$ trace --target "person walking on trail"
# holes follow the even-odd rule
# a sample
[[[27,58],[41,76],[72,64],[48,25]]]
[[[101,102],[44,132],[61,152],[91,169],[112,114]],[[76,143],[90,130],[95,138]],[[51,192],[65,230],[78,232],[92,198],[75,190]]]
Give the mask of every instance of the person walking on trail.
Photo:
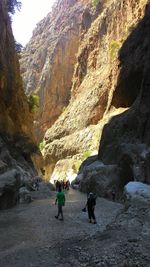
[[[89,223],[92,223],[92,219],[93,219],[93,223],[96,224],[96,220],[94,212],[96,204],[96,198],[92,192],[90,192],[88,196],[87,203],[86,205],[88,210]]]
[[[65,195],[61,188],[61,186],[60,186],[57,194],[56,197],[55,205],[58,204],[58,212],[57,216],[54,217],[57,219],[59,219],[59,215],[60,217],[61,215],[60,220],[64,221],[62,220],[64,220],[63,213],[63,207],[65,204]]]

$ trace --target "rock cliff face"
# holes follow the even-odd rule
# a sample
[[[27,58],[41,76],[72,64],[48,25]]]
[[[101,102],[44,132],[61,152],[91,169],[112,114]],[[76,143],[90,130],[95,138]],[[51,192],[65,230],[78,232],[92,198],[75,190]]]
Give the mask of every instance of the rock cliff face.
[[[149,144],[150,146],[149,131],[150,109],[149,103],[150,93],[150,79],[149,75],[150,67],[150,44],[149,46],[150,38],[149,30],[150,24],[150,5],[148,2],[147,4],[144,15],[141,21],[136,26],[132,32],[128,37],[121,48],[119,57],[120,65],[120,71],[116,89],[111,103],[117,107],[123,104],[124,100],[131,106],[127,111],[120,115],[113,118],[104,128],[99,151],[99,156],[106,164],[111,163],[117,163],[120,167],[120,174],[124,180],[140,180],[144,182],[150,183],[150,168],[149,170],[150,157]]]
[[[46,165],[55,160],[55,158],[60,159],[65,158],[63,153],[65,150],[65,157],[73,154],[72,149],[79,147],[75,152],[76,154],[89,150],[97,150],[99,140],[102,130],[104,124],[110,120],[113,115],[119,114],[128,109],[134,102],[140,91],[140,77],[142,77],[142,73],[138,74],[143,67],[139,65],[139,70],[137,70],[137,74],[132,76],[132,65],[129,59],[130,55],[128,53],[128,61],[125,66],[126,76],[123,74],[123,70],[118,57],[118,52],[120,48],[125,46],[126,40],[132,36],[138,24],[143,18],[147,1],[106,1],[101,8],[97,10],[96,17],[88,31],[83,36],[80,42],[73,80],[73,84],[71,92],[71,99],[69,104],[65,111],[51,128],[47,132],[45,136],[46,145],[45,150]],[[74,135],[80,135],[86,136],[87,129],[89,129],[88,138],[76,138],[77,142],[73,142],[71,149],[69,145]],[[135,42],[133,38],[130,46],[134,48]],[[97,142],[94,141],[93,132],[96,137]],[[124,58],[127,58],[125,53]],[[91,130],[91,124],[92,126],[92,133]],[[116,134],[116,140],[118,138]]]
[[[46,131],[57,119],[69,102],[70,94],[72,83],[72,79],[77,50],[78,50],[81,28],[85,30],[90,26],[91,18],[87,10],[88,2],[90,1],[58,0],[55,5],[52,12],[47,15],[37,26],[33,33],[33,36],[23,53],[21,61],[21,70],[27,94],[36,93],[40,98],[40,106],[38,112],[35,117],[36,124],[35,125],[36,138],[41,139]],[[83,19],[83,14],[85,18]]]
[[[29,110],[26,98],[23,91],[22,85],[22,81],[20,76],[19,65],[17,57],[15,51],[15,45],[10,23],[10,19],[7,13],[6,5],[6,1],[1,1],[0,6],[0,34],[1,38],[0,43],[0,88],[1,92],[0,103],[0,132],[11,134],[23,134],[31,137],[31,123],[32,119],[30,114],[28,110]]]
[[[0,3],[0,74],[0,209],[13,206],[16,202],[19,188],[25,176],[27,178],[34,176],[36,172],[30,157],[31,153],[35,151],[35,146],[33,141],[32,126],[32,116],[29,112],[29,106],[23,90],[21,76],[20,78],[19,64],[15,50],[15,44],[11,28],[10,18],[7,11],[6,1],[2,0]]]
[[[97,7],[92,7],[91,0],[88,6],[82,1],[70,1],[66,3],[72,3],[74,8],[78,6],[82,6],[81,24],[86,25],[85,29],[80,29],[79,36],[76,48],[77,51],[72,82],[71,90],[68,95],[68,105],[51,128],[47,130],[44,139],[45,146],[43,151],[45,160],[46,176],[49,177],[53,170],[57,161],[57,166],[61,166],[64,159],[68,160],[67,166],[72,164],[72,170],[78,169],[81,162],[90,154],[98,154],[98,161],[96,169],[89,168],[82,173],[82,179],[93,177],[93,175],[100,176],[104,176],[104,188],[105,186],[106,173],[110,170],[110,175],[114,169],[113,177],[117,184],[121,176],[123,181],[121,187],[129,180],[137,179],[148,182],[147,176],[149,171],[148,164],[149,150],[147,146],[149,141],[148,128],[149,121],[148,96],[148,83],[149,79],[147,78],[149,65],[149,2],[146,0],[136,0],[132,1],[128,0],[98,1]],[[53,72],[53,67],[49,74],[49,81]],[[66,1],[59,1],[58,3],[64,5]],[[102,166],[99,160],[102,160],[105,165]],[[107,182],[107,187],[114,182]],[[99,141],[101,137],[101,144],[99,149]],[[106,125],[102,134],[103,127],[106,123]],[[68,171],[66,166],[66,177]]]

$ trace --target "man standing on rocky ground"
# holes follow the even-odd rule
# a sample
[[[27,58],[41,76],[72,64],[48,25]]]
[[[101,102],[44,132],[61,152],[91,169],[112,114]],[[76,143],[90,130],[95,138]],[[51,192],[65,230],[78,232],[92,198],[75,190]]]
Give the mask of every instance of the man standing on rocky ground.
[[[92,219],[93,219],[93,223],[96,224],[96,220],[94,212],[96,204],[96,198],[92,192],[90,192],[88,196],[87,204],[86,204],[88,211],[89,223],[92,223]]]
[[[116,191],[115,187],[114,187],[111,192],[112,196],[112,200],[115,201],[116,199]]]
[[[60,186],[57,194],[56,197],[55,206],[58,202],[58,215],[54,217],[57,219],[58,219],[60,215],[61,215],[61,216],[60,220],[63,221],[64,220],[63,213],[63,209],[62,208],[65,204],[65,195],[61,188],[61,186]]]

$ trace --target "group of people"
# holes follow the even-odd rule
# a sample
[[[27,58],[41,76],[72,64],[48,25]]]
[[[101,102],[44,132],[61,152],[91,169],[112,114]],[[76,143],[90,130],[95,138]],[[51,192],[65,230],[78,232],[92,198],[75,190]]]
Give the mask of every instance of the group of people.
[[[90,223],[94,222],[92,223],[96,224],[96,219],[94,211],[95,211],[96,201],[96,197],[91,191],[88,195],[86,206],[85,207],[85,211],[87,208],[89,220],[89,224]],[[58,204],[58,212],[56,216],[55,217],[56,219],[60,219],[62,221],[64,220],[63,211],[63,206],[65,206],[65,195],[63,191],[62,190],[61,184],[58,189],[58,192],[56,196],[55,205]]]
[[[55,180],[54,182],[56,190],[57,191],[59,191],[60,186],[62,190],[69,190],[70,186],[70,181],[68,180],[64,180],[58,181],[60,180]]]

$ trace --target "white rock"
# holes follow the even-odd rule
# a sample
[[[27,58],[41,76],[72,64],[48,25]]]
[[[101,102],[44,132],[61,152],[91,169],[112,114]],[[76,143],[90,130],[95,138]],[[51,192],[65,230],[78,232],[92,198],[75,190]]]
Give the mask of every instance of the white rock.
[[[129,197],[133,198],[139,196],[146,198],[150,198],[150,185],[142,183],[143,182],[130,182],[124,187],[124,191],[128,198]]]

